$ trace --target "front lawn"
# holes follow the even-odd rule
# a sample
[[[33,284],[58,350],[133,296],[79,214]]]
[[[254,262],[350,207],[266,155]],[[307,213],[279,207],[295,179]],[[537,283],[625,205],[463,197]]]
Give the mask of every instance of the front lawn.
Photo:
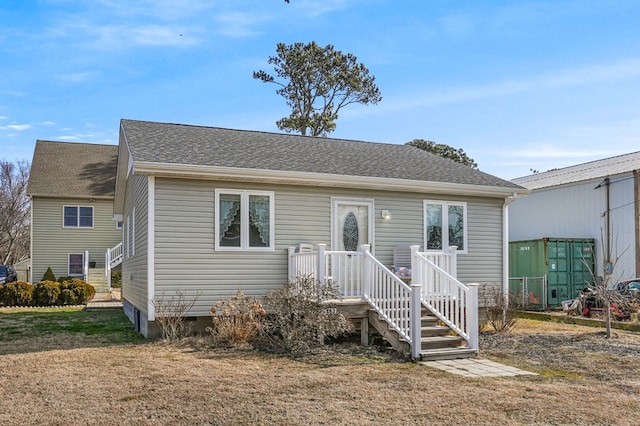
[[[89,311],[67,308],[48,310],[0,310],[0,424],[154,424],[292,424],[351,424],[637,424],[640,417],[639,334],[617,331],[615,338],[605,342],[599,330],[580,326],[520,320],[512,335],[482,335],[481,356],[540,373],[536,376],[522,376],[511,378],[466,378],[367,351],[340,346],[337,351],[296,359],[244,350],[213,349],[205,337],[172,344],[145,341],[137,336],[125,316],[119,311]]]

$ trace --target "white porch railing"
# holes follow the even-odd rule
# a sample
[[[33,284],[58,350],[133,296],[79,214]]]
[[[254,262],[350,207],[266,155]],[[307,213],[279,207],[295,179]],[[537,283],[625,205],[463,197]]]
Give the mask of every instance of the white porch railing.
[[[107,248],[105,255],[105,276],[106,274],[108,288],[111,289],[111,273],[112,269],[122,263],[123,257],[123,248],[122,241],[112,248]]]
[[[419,246],[415,245],[411,247],[412,257],[412,282],[421,286],[422,290],[421,300],[423,305],[431,311],[443,322],[467,341],[470,348],[475,350],[479,349],[478,334],[478,284],[464,285],[448,272],[438,266],[423,253],[418,252]]]
[[[477,284],[464,285],[456,279],[456,261],[455,248],[451,247],[449,253],[418,253],[419,245],[411,246],[412,268],[412,282],[409,286],[385,266],[369,252],[370,245],[362,245],[362,252],[326,251],[326,244],[318,244],[315,251],[296,253],[295,247],[289,248],[289,278],[294,280],[296,276],[311,276],[323,282],[330,279],[338,286],[343,297],[358,297],[367,301],[390,326],[404,339],[411,344],[413,358],[418,358],[421,348],[421,310],[422,304],[467,341],[471,349],[478,350],[478,307]]]
[[[295,279],[296,276],[310,276],[322,281],[330,279],[339,289],[342,297],[351,298],[363,296],[363,273],[362,252],[338,251],[325,251],[326,244],[317,244],[316,251],[310,252],[297,252],[294,247],[289,248],[289,279]]]

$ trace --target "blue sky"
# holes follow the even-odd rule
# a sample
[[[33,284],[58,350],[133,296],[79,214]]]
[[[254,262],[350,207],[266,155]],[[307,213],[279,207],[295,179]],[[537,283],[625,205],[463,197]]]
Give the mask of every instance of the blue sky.
[[[290,113],[282,98],[275,94],[275,86],[252,79],[253,70],[272,71],[266,60],[275,53],[276,43],[314,42],[356,55],[375,77],[384,99],[377,106],[352,105],[343,110],[331,137],[403,144],[418,137],[464,149],[486,172],[508,179],[529,174],[531,169],[546,170],[640,150],[640,8],[637,1],[614,0],[510,1],[291,0],[290,5],[281,0],[3,0],[0,8],[0,159],[31,159],[36,139],[117,144],[119,119],[123,118],[279,132],[274,122]]]

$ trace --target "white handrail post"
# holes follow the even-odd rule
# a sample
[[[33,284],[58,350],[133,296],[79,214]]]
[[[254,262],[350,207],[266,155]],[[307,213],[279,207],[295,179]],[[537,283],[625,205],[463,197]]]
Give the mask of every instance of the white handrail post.
[[[479,283],[468,283],[469,291],[469,297],[466,315],[467,315],[468,323],[469,347],[478,352],[479,346],[479,329],[478,306],[478,293]]]
[[[296,247],[289,247],[288,250],[288,277],[289,281],[293,281],[295,279],[293,268],[294,270],[294,265],[293,254],[295,254],[296,248]]]
[[[325,269],[326,261],[325,256],[326,244],[321,243],[317,244],[318,250],[317,262],[316,275],[316,279],[322,284],[324,284],[326,280],[326,276]]]
[[[411,286],[410,315],[410,326],[411,348],[411,354],[413,359],[416,359],[420,357],[421,349],[421,295],[421,284],[412,282]]]
[[[83,274],[85,283],[87,280],[88,282],[88,278],[89,258],[89,251],[87,250],[85,250],[84,255]]]
[[[106,249],[105,258],[105,273],[107,282],[107,286],[109,293],[111,290],[111,274],[110,249],[108,248]]]
[[[370,253],[371,244],[362,244],[361,248],[364,253],[363,258],[363,295],[366,299],[369,297],[371,290],[371,271],[369,258],[367,254]]]
[[[422,282],[421,262],[418,261],[417,254],[421,245],[410,245],[411,257],[411,281],[410,320],[411,354],[413,359],[416,359],[420,357],[421,347],[421,326]]]
[[[420,263],[417,258],[416,254],[421,246],[419,245],[410,245],[411,259],[411,282],[416,283],[423,284],[420,281],[422,275],[420,269]]]
[[[457,246],[449,246],[449,255],[450,253],[449,260],[449,271],[447,271],[450,275],[457,279]]]

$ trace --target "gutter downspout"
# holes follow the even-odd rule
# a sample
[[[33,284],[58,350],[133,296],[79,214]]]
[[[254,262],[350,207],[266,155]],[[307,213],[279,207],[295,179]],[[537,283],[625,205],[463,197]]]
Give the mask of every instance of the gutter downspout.
[[[503,294],[508,307],[509,299],[509,213],[508,206],[518,198],[518,195],[515,191],[513,194],[505,198],[502,210],[503,210]]]

